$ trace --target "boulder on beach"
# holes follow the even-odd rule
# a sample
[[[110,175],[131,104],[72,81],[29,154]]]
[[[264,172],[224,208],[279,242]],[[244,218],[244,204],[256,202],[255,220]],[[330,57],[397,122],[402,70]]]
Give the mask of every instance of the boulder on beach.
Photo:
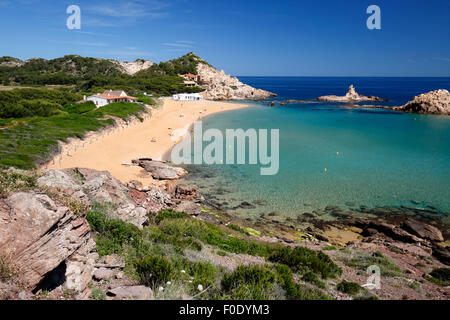
[[[178,167],[174,167],[169,165],[163,161],[158,161],[150,159],[140,159],[136,160],[133,160],[133,163],[141,167],[146,171],[151,174],[154,179],[161,180],[175,180],[187,174],[187,171],[182,168]]]

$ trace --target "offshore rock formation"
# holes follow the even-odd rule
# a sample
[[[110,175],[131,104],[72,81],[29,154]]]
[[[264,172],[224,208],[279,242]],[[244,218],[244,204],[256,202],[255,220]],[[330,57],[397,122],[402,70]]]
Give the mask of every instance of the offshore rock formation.
[[[205,63],[199,62],[197,69],[198,74],[200,79],[199,80],[200,86],[207,90],[203,94],[205,99],[212,100],[256,100],[265,99],[276,95],[270,92],[261,89],[257,89],[243,83],[236,78],[226,74],[223,70],[219,72],[217,69]]]
[[[348,103],[366,101],[387,101],[386,99],[378,98],[380,97],[370,96],[366,96],[358,94],[355,89],[353,85],[350,85],[349,89],[346,95],[344,96],[338,96],[334,95],[324,96],[319,97],[316,99],[320,101],[335,102],[344,102]]]
[[[422,113],[427,114],[433,114],[450,115],[450,94],[448,90],[441,89],[422,94],[418,96],[414,97],[414,99],[403,106],[398,107],[394,107],[393,110],[408,112]]]

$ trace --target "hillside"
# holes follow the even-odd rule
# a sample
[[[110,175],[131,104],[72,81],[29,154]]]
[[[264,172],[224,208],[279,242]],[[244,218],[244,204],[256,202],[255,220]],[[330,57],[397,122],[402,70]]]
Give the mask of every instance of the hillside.
[[[12,57],[0,57],[0,83],[6,86],[12,85],[19,86],[67,85],[73,87],[73,91],[77,93],[87,93],[98,92],[104,89],[120,89],[132,92],[146,92],[164,96],[184,92],[201,92],[206,90],[205,97],[212,100],[239,99],[253,99],[266,98],[272,94],[264,91],[259,91],[243,84],[236,79],[219,72],[204,60],[193,53],[189,53],[179,58],[157,64],[139,58],[134,62],[122,62],[111,60],[83,57],[76,55],[70,55],[50,60],[35,58],[25,61]],[[195,87],[186,87],[182,81],[186,80],[179,75],[188,74],[200,75],[204,79],[208,78],[209,84],[201,83]],[[204,70],[209,70],[205,75]]]

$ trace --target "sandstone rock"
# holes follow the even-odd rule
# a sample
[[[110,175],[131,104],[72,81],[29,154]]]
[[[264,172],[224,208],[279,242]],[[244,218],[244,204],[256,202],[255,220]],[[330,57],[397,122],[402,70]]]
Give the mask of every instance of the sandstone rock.
[[[102,267],[96,270],[95,270],[93,275],[94,279],[99,280],[107,280],[111,278],[114,274],[114,270],[108,268]]]
[[[433,241],[444,241],[444,239],[442,234],[440,230],[435,227],[425,223],[415,220],[411,219],[407,219],[403,224],[403,229],[419,237]]]
[[[47,196],[31,192],[20,192],[9,195],[6,200],[0,200],[0,254],[13,257],[13,262],[19,272],[21,279],[27,287],[31,289],[53,285],[52,280],[58,278],[51,273],[58,268],[58,277],[65,278],[67,265],[78,253],[85,254],[83,250],[89,248],[90,236],[90,228],[84,217],[78,216],[73,213],[67,208],[56,203]],[[75,289],[84,290],[81,286]]]
[[[442,248],[444,247],[434,246],[433,245],[432,252],[432,253],[438,260],[447,265],[450,265],[450,250],[448,247]]]
[[[91,291],[88,286],[90,281],[92,280],[92,275],[94,268],[95,261],[98,259],[98,255],[95,251],[95,241],[91,238],[88,242],[81,247],[71,256],[66,261],[66,270],[65,277],[66,279],[65,288],[79,292],[76,298],[81,299],[87,299],[89,296]]]
[[[190,200],[199,198],[198,197],[198,196],[196,188],[194,187],[181,184],[179,185],[177,185],[175,189],[175,197],[179,199]]]
[[[143,184],[139,181],[133,180],[129,182],[128,185],[129,188],[135,189],[139,191],[143,191]]]
[[[366,96],[358,94],[355,89],[353,85],[350,85],[349,89],[346,95],[344,96],[338,96],[334,95],[324,96],[319,97],[316,99],[320,101],[337,102],[347,102],[352,103],[350,102],[372,101],[386,101],[386,100],[378,97],[372,96]]]
[[[126,299],[133,300],[149,300],[153,298],[153,293],[151,289],[144,286],[122,286],[124,287],[120,287],[109,290],[107,293],[108,296],[112,297],[116,300]]]
[[[416,236],[411,234],[395,225],[388,223],[385,221],[363,220],[355,221],[355,225],[365,230],[372,229],[376,230],[395,240],[412,243],[420,242],[424,242],[424,239],[419,238]]]
[[[68,175],[72,175],[75,170],[80,177],[79,182],[81,189],[88,199],[91,204],[95,202],[102,203],[109,203],[114,205],[117,209],[111,212],[113,218],[117,218],[129,223],[135,224],[137,227],[141,228],[148,221],[146,209],[138,204],[130,197],[128,189],[119,181],[113,177],[106,171],[97,171],[91,169],[79,168],[77,169],[67,169],[63,171]]]
[[[176,206],[174,210],[177,212],[182,212],[186,213],[190,215],[199,215],[201,212],[201,207],[197,204],[191,201],[185,200],[184,199],[181,203]]]
[[[435,114],[450,115],[450,94],[448,90],[441,89],[433,91],[416,96],[413,100],[402,106],[398,107],[394,107],[393,110],[408,112]]]

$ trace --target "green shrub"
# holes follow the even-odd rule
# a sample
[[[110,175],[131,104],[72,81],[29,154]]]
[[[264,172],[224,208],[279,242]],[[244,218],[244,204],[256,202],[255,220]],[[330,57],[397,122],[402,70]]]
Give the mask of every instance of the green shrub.
[[[234,224],[231,224],[227,225],[227,227],[235,231],[239,232],[243,234],[246,234],[245,230],[239,226]]]
[[[344,280],[338,284],[337,283],[336,289],[341,292],[351,295],[355,295],[359,293],[362,288],[358,283],[353,282],[349,282]]]
[[[14,269],[10,260],[3,256],[0,256],[0,281],[5,281],[9,279],[13,276],[14,272]]]
[[[37,187],[36,180],[36,175],[30,176],[26,176],[19,173],[9,173],[0,171],[0,198],[6,197],[10,193],[16,191],[24,191],[31,190]]]
[[[140,259],[139,259],[134,262],[134,266],[138,275],[140,279],[140,283],[147,286],[152,287],[162,285],[169,281],[173,280],[174,275],[174,268],[172,264],[164,257],[152,256],[146,256]]]
[[[155,223],[158,224],[162,221],[166,219],[176,219],[189,218],[189,215],[185,213],[176,212],[171,209],[167,209],[160,212],[158,214],[155,219]]]
[[[386,276],[392,277],[399,276],[403,276],[401,269],[390,259],[379,252],[376,252],[370,255],[363,253],[352,254],[354,255],[348,259],[343,259],[343,261],[346,265],[351,267],[356,268],[362,271],[366,271],[369,266],[373,265],[377,265],[380,269],[381,275]]]
[[[93,289],[90,295],[90,298],[96,300],[106,300],[106,294],[103,292],[104,291],[98,288],[94,288],[96,289]]]
[[[326,246],[321,249],[324,251],[333,251],[338,249],[334,246],[332,245],[331,245],[327,246]]]
[[[276,279],[275,274],[271,271],[264,267],[256,266],[240,266],[231,274],[225,274],[221,282],[223,291],[228,295],[230,299],[237,300],[265,300],[270,299]]]
[[[316,251],[300,246],[293,249],[287,247],[283,247],[270,256],[269,260],[273,262],[284,264],[290,267],[294,272],[298,272],[305,274],[309,271],[320,274],[323,279],[339,276],[343,272],[327,255],[320,251]]]
[[[78,103],[67,104],[63,106],[64,111],[65,111],[72,114],[83,114],[92,111],[96,109],[96,106],[93,101],[88,101],[83,103],[77,104]]]
[[[164,237],[170,236],[172,240],[179,239],[180,243],[186,237],[191,237],[199,240],[204,243],[215,246],[224,251],[235,253],[244,253],[246,254],[267,257],[280,246],[276,245],[265,244],[257,241],[246,240],[235,237],[228,234],[218,226],[189,218],[186,219],[164,220],[160,223],[160,230],[163,234],[158,235]]]
[[[100,256],[108,255],[116,253],[120,254],[123,253],[123,245],[130,245],[134,247],[138,247],[142,241],[142,233],[137,227],[132,224],[126,223],[122,221],[108,218],[104,212],[96,211],[90,211],[87,215],[87,219],[91,228],[91,230],[98,233],[96,240],[97,250]]]
[[[303,274],[301,279],[306,282],[308,282],[320,288],[325,289],[325,283],[318,278],[317,274],[311,271],[309,271],[304,274]]]
[[[286,298],[292,300],[330,300],[331,298],[320,290],[295,283],[293,279],[292,271],[288,266],[284,265],[276,265],[275,267],[277,274],[278,282],[282,288],[286,291]]]
[[[431,276],[434,283],[442,286],[446,286],[450,285],[450,268],[435,268],[430,274],[429,276]]]

